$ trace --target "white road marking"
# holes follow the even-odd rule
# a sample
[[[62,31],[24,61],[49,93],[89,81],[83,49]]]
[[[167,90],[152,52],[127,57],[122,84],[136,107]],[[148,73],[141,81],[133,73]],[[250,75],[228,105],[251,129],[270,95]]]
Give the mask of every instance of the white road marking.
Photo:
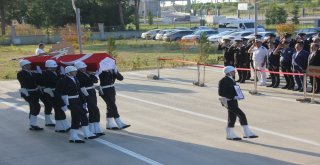
[[[170,110],[176,111],[192,115],[204,118],[210,119],[221,122],[226,123],[227,121],[227,120],[211,116],[199,113],[193,112],[189,110],[179,108],[154,102],[129,96],[128,95],[120,94],[118,93],[117,95],[121,97],[122,97],[133,100],[149,104],[165,108],[165,109]],[[320,146],[320,143],[313,141],[288,135],[276,132],[269,130],[264,129],[256,127],[250,126],[252,129],[265,133],[281,137],[283,138],[292,140],[304,143],[313,145]]]
[[[128,149],[127,149],[115,144],[100,138],[96,138],[98,139],[93,139],[97,142],[102,144],[119,151],[133,157],[142,161],[149,164],[154,165],[161,165],[163,164],[156,161],[146,157],[140,154],[134,152]],[[21,107],[17,106],[17,104],[4,101],[5,100],[0,99],[0,103],[1,103],[8,106],[13,108],[18,111],[24,112],[25,113],[29,113],[28,111]],[[38,119],[39,118],[44,120],[44,116],[42,115],[38,115]]]

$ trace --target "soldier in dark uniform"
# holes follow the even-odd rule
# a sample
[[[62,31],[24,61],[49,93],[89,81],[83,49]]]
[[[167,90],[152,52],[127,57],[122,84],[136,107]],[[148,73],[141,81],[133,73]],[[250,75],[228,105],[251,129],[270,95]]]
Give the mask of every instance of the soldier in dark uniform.
[[[308,65],[311,66],[320,66],[320,55],[319,44],[315,43],[311,43],[310,56],[309,54]],[[315,86],[315,93],[319,93],[320,91],[320,80],[319,78],[315,78],[315,84],[313,84],[313,81],[314,77],[312,76],[310,76],[310,81],[312,86]],[[310,91],[307,92],[313,92],[312,88]]]
[[[97,98],[94,86],[93,85],[98,82],[98,78],[94,75],[90,74],[86,71],[87,66],[84,62],[80,61],[74,64],[75,66],[78,70],[77,76],[76,76],[79,82],[81,90],[85,97],[87,104],[89,115],[89,127],[90,131],[94,133],[98,136],[106,135],[102,132],[100,125],[100,114],[99,109],[97,105]]]
[[[281,71],[284,72],[292,73],[292,57],[295,52],[295,50],[289,46],[291,42],[288,40],[283,40],[278,46],[275,51],[276,55],[278,53],[280,53],[280,63]],[[295,84],[293,76],[291,75],[284,74],[285,79],[286,81],[286,85],[281,88],[283,89],[287,89],[291,90],[294,89]]]
[[[223,43],[220,43],[218,46],[218,50],[224,50],[224,66],[234,66],[234,53],[232,48],[231,47],[231,40],[227,38],[224,38],[223,41]]]
[[[275,43],[271,41],[268,44],[268,63],[267,61],[268,66],[268,70],[274,72],[279,72],[280,66],[280,55],[275,53],[275,48],[276,50]],[[280,75],[276,73],[270,73],[272,83],[266,87],[270,87],[277,88],[279,86],[280,80]]]
[[[125,124],[121,121],[116,104],[116,93],[114,85],[116,79],[122,82],[123,78],[123,77],[116,68],[116,65],[114,69],[106,70],[102,71],[99,75],[100,83],[99,91],[100,95],[107,105],[107,124],[106,128],[109,129],[115,130],[120,129],[124,129],[130,126],[130,125]],[[114,124],[114,120],[115,121],[117,125]]]
[[[57,132],[61,132],[63,133],[69,131],[70,127],[69,123],[66,119],[66,115],[64,111],[62,110],[57,101],[55,98],[54,93],[57,82],[62,76],[57,72],[57,67],[58,67],[57,63],[53,60],[47,60],[45,64],[46,69],[47,70],[42,73],[42,79],[44,84],[43,95],[50,103],[54,110],[55,114],[55,120],[56,122],[55,127],[55,131]]]
[[[85,98],[82,93],[77,78],[76,79],[77,69],[73,66],[67,66],[65,69],[65,73],[66,75],[57,82],[55,93],[56,93],[55,96],[62,110],[67,111],[65,110],[70,109],[71,113],[71,127],[69,141],[71,143],[84,143],[84,141],[79,138],[78,135],[77,130],[81,127],[82,130],[84,134],[85,139],[93,139],[97,137],[96,135],[92,133],[89,129],[88,123],[88,119],[86,115],[87,114]]]
[[[243,127],[244,134],[244,138],[257,138],[258,136],[253,133],[248,126],[248,124],[246,116],[242,110],[238,107],[238,99],[241,99],[237,92],[235,88],[236,83],[233,78],[235,73],[235,68],[231,66],[226,66],[223,71],[224,71],[225,77],[220,80],[219,83],[219,96],[223,97],[222,99],[224,100],[222,104],[228,109],[228,125],[226,130],[227,132],[227,140],[241,140],[241,138],[236,135],[235,134],[233,130],[236,120],[237,116],[239,118],[241,126]]]
[[[35,74],[31,72],[31,62],[27,60],[22,60],[18,63],[22,69],[22,70],[17,73],[17,78],[19,82],[21,87],[20,91],[21,95],[28,103],[30,108],[29,119],[29,123],[30,127],[29,130],[34,130],[36,131],[43,130],[43,128],[39,127],[37,123],[37,115],[39,114],[41,107],[39,103],[39,92],[35,78]]]
[[[234,52],[235,66],[238,68],[246,68],[247,64],[249,60],[247,55],[246,52],[245,48],[242,43],[242,40],[235,40],[235,44],[236,43],[234,48]],[[243,70],[238,70],[239,80],[237,80],[237,82],[244,83],[247,77],[247,71]]]

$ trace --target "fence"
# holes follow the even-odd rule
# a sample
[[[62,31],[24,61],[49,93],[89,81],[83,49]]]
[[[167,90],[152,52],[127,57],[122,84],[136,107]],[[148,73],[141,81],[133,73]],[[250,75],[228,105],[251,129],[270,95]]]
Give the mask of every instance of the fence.
[[[278,72],[266,70],[262,70],[246,68],[236,68],[237,70],[248,71],[253,71],[254,75],[254,85],[253,90],[249,91],[250,94],[255,95],[260,94],[258,91],[257,78],[257,72],[261,72],[286,75],[298,76],[302,76],[304,77],[303,88],[303,98],[298,98],[295,100],[302,102],[304,102],[319,103],[315,101],[315,76],[313,76],[313,91],[312,98],[307,98],[307,73],[296,73],[282,72]],[[181,60],[177,59],[165,58],[158,58],[157,61],[157,75],[156,79],[160,79],[160,61],[165,61],[178,62],[196,65],[197,67],[197,76],[198,82],[195,82],[192,84],[203,87],[204,86],[205,78],[205,67],[210,67],[223,69],[225,67],[223,66],[215,65],[203,64],[191,61]],[[200,66],[203,66],[203,77],[202,84],[200,81]],[[316,77],[319,78],[320,78],[320,77]]]

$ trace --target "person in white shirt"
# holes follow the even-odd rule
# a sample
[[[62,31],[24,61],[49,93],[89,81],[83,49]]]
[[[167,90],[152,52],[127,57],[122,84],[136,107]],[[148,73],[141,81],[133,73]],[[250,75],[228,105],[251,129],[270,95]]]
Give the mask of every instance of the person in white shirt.
[[[250,48],[248,51],[248,53],[252,53],[253,54],[252,58],[254,66],[255,69],[260,70],[266,70],[266,65],[268,50],[263,46],[262,45],[262,41],[257,39],[256,39],[254,43]],[[265,86],[266,84],[266,73],[264,72],[258,71],[257,73],[258,79],[260,83],[259,85],[261,86]]]
[[[45,44],[44,43],[40,43],[38,46],[38,47],[35,52],[35,55],[39,56],[48,54],[44,51]]]

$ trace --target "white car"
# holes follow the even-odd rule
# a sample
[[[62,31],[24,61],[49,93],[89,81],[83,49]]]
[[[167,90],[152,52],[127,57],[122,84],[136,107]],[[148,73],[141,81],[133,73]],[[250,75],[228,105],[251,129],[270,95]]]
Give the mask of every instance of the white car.
[[[262,36],[262,40],[266,40],[268,37],[268,35],[273,34],[275,34],[275,32],[267,31],[265,32],[257,32],[259,33],[257,34]],[[243,38],[246,38],[250,40],[255,39],[255,33],[251,34]]]
[[[209,36],[208,38],[209,42],[213,44],[218,43],[220,38],[222,38],[222,37],[230,34],[236,32],[234,31],[225,31],[223,32]]]
[[[162,30],[157,33],[155,39],[158,40],[162,40],[164,34],[170,33],[171,32],[175,30],[173,29],[164,29],[166,30]]]
[[[146,39],[155,39],[156,34],[161,30],[159,29],[152,29],[154,30],[150,30],[141,34],[141,38]]]
[[[194,32],[193,34],[184,36],[181,39],[181,41],[190,42],[195,42],[199,40],[201,35],[201,34],[205,34],[208,38],[210,35],[217,34],[218,32],[217,30],[207,29],[205,30],[199,30]]]
[[[234,42],[236,40],[240,40],[244,37],[254,33],[253,31],[242,31],[240,32],[235,32],[230,34],[223,37],[219,40],[219,43],[221,43],[224,41],[222,40],[227,38],[231,40],[231,42]]]

